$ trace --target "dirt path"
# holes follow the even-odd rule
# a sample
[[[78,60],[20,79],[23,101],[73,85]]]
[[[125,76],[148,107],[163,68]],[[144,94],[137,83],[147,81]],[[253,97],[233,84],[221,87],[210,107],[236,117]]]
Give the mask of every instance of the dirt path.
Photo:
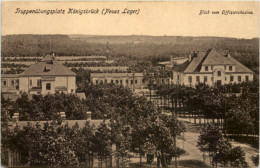
[[[187,148],[184,150],[187,150],[189,152],[194,152],[194,155],[193,153],[186,157],[188,157],[198,159],[201,157],[202,159],[202,155],[198,149],[194,149],[196,148],[197,139],[199,135],[200,127],[200,125],[191,123],[189,123],[189,119],[177,118],[180,120],[184,122],[187,128],[187,132],[185,134],[185,142],[186,140],[185,147],[187,143]],[[240,143],[238,142],[232,141],[231,143],[233,147],[235,147],[239,146],[245,151],[246,155],[245,154],[246,161],[249,165],[249,167],[255,168],[259,167],[254,165],[251,159],[251,157],[257,155],[259,152],[259,150],[247,144]],[[205,164],[206,162],[209,166],[209,159],[206,159]],[[182,159],[181,157],[180,159]]]

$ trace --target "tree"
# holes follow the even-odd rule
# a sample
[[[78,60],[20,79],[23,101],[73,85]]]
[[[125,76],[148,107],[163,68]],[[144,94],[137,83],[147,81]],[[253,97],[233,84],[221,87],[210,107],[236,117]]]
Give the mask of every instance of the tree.
[[[216,124],[208,124],[202,130],[198,140],[197,145],[202,152],[209,152],[209,156],[211,157],[212,161],[212,165],[218,165],[218,163],[222,164],[222,166],[230,166],[234,167],[247,166],[247,164],[245,160],[245,154],[243,150],[239,147],[232,148],[231,144],[228,139],[223,136],[219,128]]]
[[[31,167],[32,166],[75,166],[79,164],[78,159],[71,147],[70,143],[65,139],[63,129],[54,121],[50,123],[45,123],[43,130],[42,130],[40,126],[36,126],[36,128],[32,128],[36,131],[39,132],[38,136],[30,136],[30,141],[31,143],[30,148],[31,156],[29,162]],[[29,132],[32,133],[34,132]]]
[[[112,149],[111,142],[111,131],[107,124],[106,124],[104,120],[99,126],[96,131],[93,142],[95,142],[94,145],[94,152],[97,152],[99,158],[101,162],[101,168],[103,164],[104,159],[106,164],[107,164],[107,158],[111,156]]]

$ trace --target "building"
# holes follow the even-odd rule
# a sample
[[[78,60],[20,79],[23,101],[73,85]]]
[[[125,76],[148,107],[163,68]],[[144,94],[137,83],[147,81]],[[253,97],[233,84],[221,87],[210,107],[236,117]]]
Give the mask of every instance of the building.
[[[57,62],[57,61],[54,56],[54,54],[50,55],[46,55],[42,60],[37,63],[32,65],[19,75],[19,89],[20,93],[25,92],[29,94],[42,94],[44,95],[49,93],[52,94],[56,92],[73,93],[75,93],[76,87],[76,74],[66,67]]]
[[[91,73],[90,76],[90,80],[93,84],[108,83],[112,83],[120,85],[123,85],[124,87],[128,87],[136,89],[142,89],[143,87],[143,73]]]
[[[175,65],[179,65],[182,64],[188,60],[188,58],[186,57],[171,57],[170,61],[159,62],[158,65],[159,65],[165,68],[171,68],[175,66]]]
[[[175,65],[173,68],[173,84],[182,84],[190,86],[194,86],[199,83],[204,83],[210,86],[244,82],[253,80],[253,72],[230,55],[229,52],[222,53],[218,52],[214,48],[209,50],[206,52],[193,52],[185,62],[179,65]]]
[[[1,77],[1,93],[13,93],[18,94],[19,92],[19,75],[17,74],[2,74]]]

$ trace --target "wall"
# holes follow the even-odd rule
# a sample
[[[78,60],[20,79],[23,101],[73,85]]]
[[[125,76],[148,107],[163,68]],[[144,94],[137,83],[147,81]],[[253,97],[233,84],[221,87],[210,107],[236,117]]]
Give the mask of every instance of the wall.
[[[72,90],[74,94],[76,91],[76,77],[74,76],[68,76],[68,93],[72,93]]]
[[[19,78],[10,78],[12,77],[8,78],[3,78],[2,76],[1,81],[1,92],[6,92],[11,93],[9,92],[15,93],[19,91]],[[4,85],[4,80],[6,83],[6,85]]]

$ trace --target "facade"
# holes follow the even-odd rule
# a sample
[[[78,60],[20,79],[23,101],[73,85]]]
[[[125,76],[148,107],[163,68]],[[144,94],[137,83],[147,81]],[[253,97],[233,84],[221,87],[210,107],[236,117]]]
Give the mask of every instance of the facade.
[[[4,93],[17,93],[15,94],[19,93],[19,75],[17,74],[2,74],[1,77],[1,92]]]
[[[209,50],[206,52],[193,52],[189,57],[183,64],[173,66],[173,84],[183,84],[189,86],[194,86],[199,83],[204,83],[210,86],[227,84],[232,83],[237,83],[249,81],[253,81],[253,72],[234,58],[227,52],[223,53],[217,52],[214,48]]]
[[[26,69],[24,72],[19,75],[19,89],[20,93],[25,92],[29,94],[42,94],[44,95],[49,93],[52,94],[56,92],[73,93],[75,93],[76,87],[76,74],[66,67],[58,63],[54,56],[55,55],[47,55],[47,56],[42,59],[42,60]]]
[[[96,84],[103,83],[112,83],[120,85],[124,85],[122,86],[127,87],[138,89],[142,89],[143,87],[143,73],[91,73],[90,75],[90,79],[92,83],[96,85]]]

